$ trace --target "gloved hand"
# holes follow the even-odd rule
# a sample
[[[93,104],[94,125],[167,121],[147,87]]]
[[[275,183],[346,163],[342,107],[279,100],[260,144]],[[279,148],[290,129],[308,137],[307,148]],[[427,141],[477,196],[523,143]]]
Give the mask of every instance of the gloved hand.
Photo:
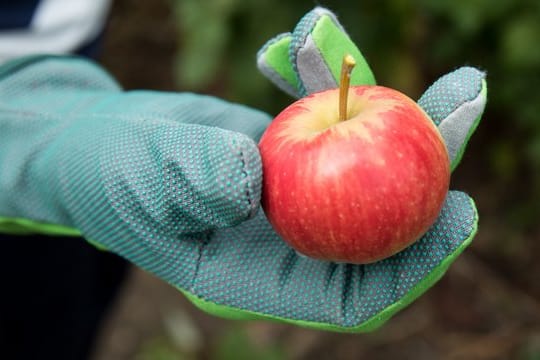
[[[152,93],[122,93],[105,74],[94,66],[76,59],[46,59],[38,62],[21,63],[5,68],[0,75],[0,165],[3,169],[0,181],[0,214],[4,216],[4,224],[29,225],[41,231],[79,233],[155,274],[176,287],[204,311],[230,318],[253,319],[262,318],[290,322],[298,325],[336,331],[368,331],[374,329],[432,285],[471,240],[476,230],[477,215],[472,200],[462,193],[450,192],[440,217],[423,239],[390,259],[364,266],[328,263],[299,257],[274,232],[257,205],[260,183],[260,163],[251,141],[242,135],[196,124],[201,124],[239,130],[257,140],[269,120],[264,114],[199,96]],[[477,98],[485,98],[483,75],[463,84],[443,79],[426,93],[429,99],[442,99],[435,107],[450,107],[439,123],[445,123]],[[473,90],[475,97],[454,96],[451,83]],[[462,124],[471,112],[451,122]],[[290,59],[284,56],[279,62],[286,68]],[[301,72],[289,66],[294,77]],[[254,219],[241,222],[254,213]],[[63,225],[46,227],[42,223]]]
[[[304,325],[339,331],[369,331],[379,326],[402,308],[416,299],[439,279],[458,256],[471,242],[477,230],[478,216],[473,200],[463,192],[449,191],[445,204],[437,221],[421,239],[410,247],[390,258],[369,265],[320,264],[316,265],[304,258],[296,258],[290,251],[288,263],[293,264],[282,282],[280,295],[292,299],[304,297],[304,303],[293,308],[291,300],[287,301],[290,308],[282,311],[288,317],[295,317],[304,321]],[[358,64],[351,75],[351,85],[375,85],[375,80],[372,72],[363,56],[348,36],[333,13],[326,9],[317,7],[303,17],[292,33],[284,33],[267,42],[257,55],[257,64],[262,73],[283,90],[297,98],[338,86],[342,57],[347,53],[352,54]],[[418,100],[419,105],[427,112],[439,129],[448,149],[452,171],[458,165],[470,137],[478,125],[486,103],[487,86],[483,72],[471,67],[462,67],[440,78]]]

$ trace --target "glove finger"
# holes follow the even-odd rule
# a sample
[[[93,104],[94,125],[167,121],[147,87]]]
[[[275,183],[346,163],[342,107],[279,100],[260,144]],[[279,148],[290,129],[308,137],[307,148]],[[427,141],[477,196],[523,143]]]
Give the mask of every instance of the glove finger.
[[[114,250],[114,246],[102,241],[113,241],[118,233],[125,227],[144,238],[176,238],[181,235],[209,231],[217,228],[233,226],[251,217],[259,206],[262,171],[257,146],[253,140],[242,134],[213,127],[149,120],[142,122],[114,121],[104,126],[80,129],[76,126],[66,131],[64,136],[42,156],[43,162],[52,159],[62,165],[49,176],[51,183],[39,184],[44,188],[35,188],[36,193],[48,189],[64,199],[64,203],[53,222],[59,224],[70,223],[88,237]],[[53,217],[57,206],[52,203],[48,208]],[[39,218],[32,215],[32,209],[28,209],[28,218]],[[65,213],[72,214],[70,219],[63,219]],[[48,165],[39,163],[38,167]],[[87,135],[91,129],[92,136]]]
[[[440,132],[446,143],[453,171],[461,159],[469,139],[479,123],[486,104],[487,92],[486,73],[471,67],[463,67],[443,76],[430,86],[417,102],[425,110],[439,128]]]
[[[298,97],[298,78],[289,59],[289,48],[292,37],[290,33],[283,33],[271,39],[261,48],[257,54],[257,66],[260,72],[265,76],[279,88],[286,93],[294,97]]]
[[[470,242],[476,230],[477,214],[472,200],[464,193],[450,191],[440,217],[424,237],[408,248],[392,257],[374,264],[364,265],[337,264],[300,257],[276,235],[266,220],[262,211],[253,219],[233,228],[217,231],[203,250],[195,279],[191,287],[182,290],[196,305],[213,314],[231,318],[255,319],[260,318],[277,320],[319,329],[347,332],[359,332],[373,330],[424,292],[439,279],[449,266]]]
[[[271,121],[271,117],[267,114],[261,111],[239,104],[231,103],[215,97],[196,95],[192,95],[195,97],[182,110],[180,114],[182,122],[210,126],[241,133],[249,137],[257,142],[264,132]]]
[[[116,95],[110,95],[104,100],[103,104],[93,105],[92,111],[97,107],[100,112],[105,113],[111,112],[116,114],[121,110],[122,116],[136,122],[142,119],[152,118],[179,123],[203,125],[239,132],[257,141],[261,136],[271,120],[269,115],[261,111],[239,104],[232,103],[215,97],[189,93],[173,93],[143,90],[145,91],[133,91]]]
[[[350,54],[356,59],[356,66],[351,75],[351,84],[355,85],[370,84],[375,84],[375,79],[372,72],[363,55],[352,41],[333,13],[327,9],[321,7],[317,7],[302,18],[293,31],[289,52],[290,60],[299,80],[298,87],[298,97],[302,97],[315,92],[338,87],[340,76],[342,59],[345,54]]]

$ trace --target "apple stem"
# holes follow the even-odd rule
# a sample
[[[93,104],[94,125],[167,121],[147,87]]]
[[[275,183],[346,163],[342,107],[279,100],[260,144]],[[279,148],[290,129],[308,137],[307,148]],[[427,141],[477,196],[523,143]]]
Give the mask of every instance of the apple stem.
[[[348,98],[348,93],[350,85],[350,80],[351,74],[353,69],[356,64],[355,60],[350,54],[346,54],[343,58],[340,77],[339,92],[339,121],[343,121],[347,120],[348,116],[348,104],[347,106]]]

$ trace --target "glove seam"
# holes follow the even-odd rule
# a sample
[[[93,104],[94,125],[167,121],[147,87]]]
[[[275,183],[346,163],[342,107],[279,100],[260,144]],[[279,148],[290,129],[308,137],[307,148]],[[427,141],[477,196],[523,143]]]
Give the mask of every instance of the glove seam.
[[[197,280],[199,272],[201,267],[206,247],[210,242],[213,231],[209,231],[200,233],[201,237],[199,240],[199,245],[197,246],[198,252],[195,268],[193,272],[193,276],[190,283],[187,291],[194,293],[197,285]],[[176,271],[175,278],[178,278],[179,271]]]
[[[242,174],[244,175],[246,180],[245,189],[248,204],[249,208],[248,218],[250,218],[254,215],[257,208],[254,198],[253,193],[252,185],[254,180],[252,175],[246,170],[247,166],[247,158],[245,152],[239,148],[241,163]]]

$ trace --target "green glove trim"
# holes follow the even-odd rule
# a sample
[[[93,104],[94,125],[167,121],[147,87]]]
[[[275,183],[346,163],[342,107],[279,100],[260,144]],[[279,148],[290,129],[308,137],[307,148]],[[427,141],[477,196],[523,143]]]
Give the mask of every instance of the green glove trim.
[[[356,65],[351,74],[351,85],[376,85],[375,77],[363,55],[352,41],[328,16],[323,16],[317,23],[313,29],[312,34],[314,40],[322,56],[329,67],[333,75],[337,85],[339,84],[340,75],[343,56],[347,53],[351,54],[356,59]]]
[[[355,57],[357,66],[353,72],[351,82],[356,85],[363,84],[375,84],[375,79],[372,72],[360,51],[351,40],[333,13],[326,9],[317,7],[302,18],[294,30],[289,53],[289,58],[300,78],[298,93],[302,97],[312,93],[332,88],[338,87],[343,56],[348,53]]]
[[[37,234],[55,236],[82,237],[82,235],[80,231],[76,229],[56,224],[44,223],[22,218],[12,218],[0,217],[0,233],[19,235],[26,235]],[[104,251],[109,251],[107,247],[93,240],[84,239],[89,243],[98,249]]]
[[[81,236],[81,232],[76,229],[56,224],[44,223],[22,218],[16,218],[0,217],[0,233],[4,233],[20,235],[34,234],[37,233],[47,235],[72,236]]]
[[[298,77],[289,61],[282,61],[288,58],[289,47],[291,42],[291,33],[284,33],[270,40],[262,47],[257,55],[257,65],[259,69],[266,77],[270,79],[281,89],[293,97],[296,96],[296,90],[298,87]]]
[[[469,246],[477,232],[478,214],[474,201],[469,198],[471,208],[474,210],[474,224],[470,234],[453,252],[443,259],[441,263],[428,274],[407,293],[404,297],[392,304],[376,315],[357,326],[348,327],[331,324],[312,321],[299,320],[291,319],[233,307],[208,301],[186,290],[178,288],[193,304],[205,312],[217,316],[228,319],[237,320],[269,320],[288,323],[302,327],[328,331],[357,333],[360,332],[370,332],[380,327],[395,314],[407,306],[424,293],[442,277],[449,267],[464,250]]]
[[[461,145],[455,154],[453,159],[451,163],[451,170],[453,171],[461,161],[467,145],[472,135],[476,130],[482,118],[483,113],[480,113],[475,119],[469,129]],[[487,84],[486,80],[482,80],[482,89],[480,94],[480,98],[487,99]]]
[[[317,7],[303,17],[296,27],[292,35],[288,33],[281,34],[267,42],[259,51],[257,55],[257,66],[262,73],[281,89],[292,96],[299,98],[311,93],[338,87],[343,56],[348,53],[355,58],[357,65],[351,75],[351,85],[374,85],[376,82],[373,74],[363,55],[343,29],[334,14],[325,8]]]

